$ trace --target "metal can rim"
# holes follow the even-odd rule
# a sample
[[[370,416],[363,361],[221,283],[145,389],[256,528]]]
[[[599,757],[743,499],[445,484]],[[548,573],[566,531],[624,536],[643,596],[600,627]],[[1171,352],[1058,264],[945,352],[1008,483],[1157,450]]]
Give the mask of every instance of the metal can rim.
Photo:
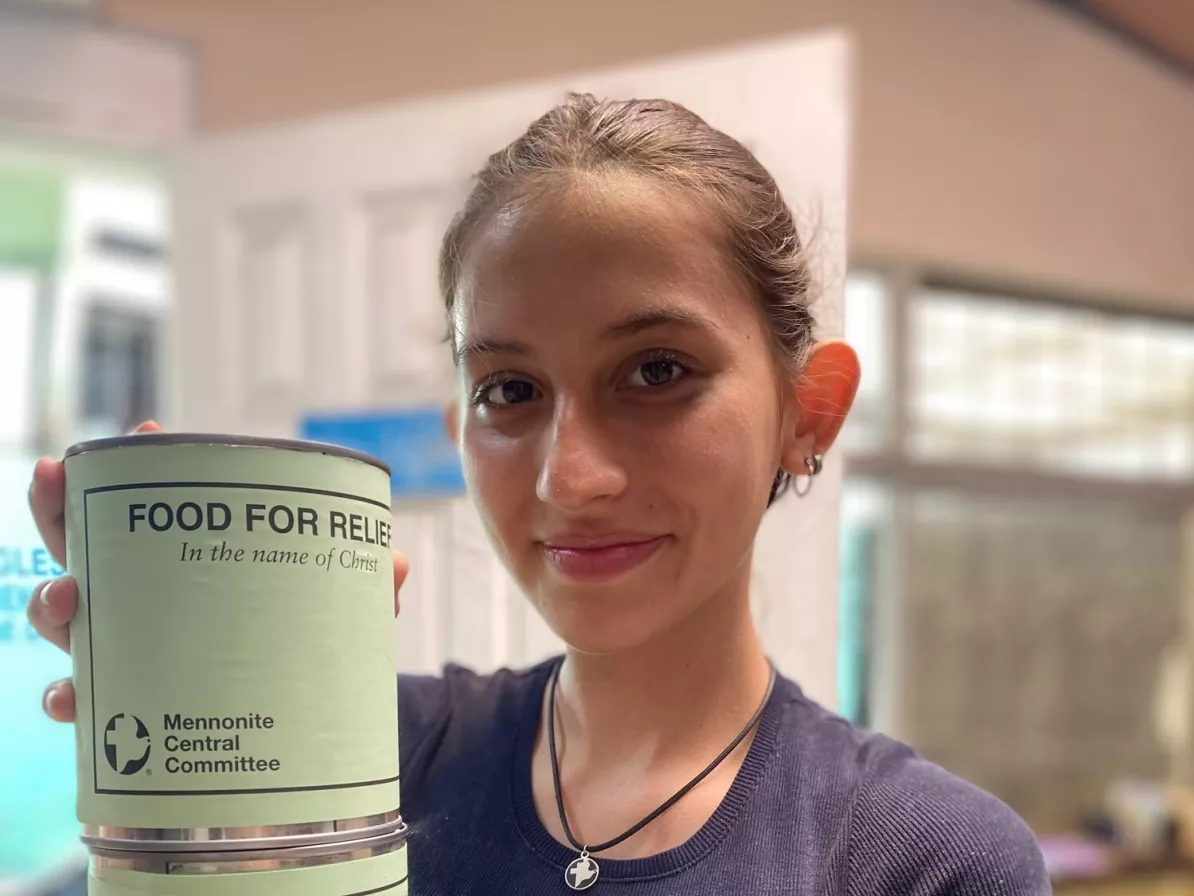
[[[107,828],[100,826],[86,826],[80,839],[86,847],[138,853],[165,853],[230,852],[295,845],[346,842],[405,830],[405,823],[397,812],[327,823],[327,829],[288,833],[298,826],[284,825],[276,826],[277,832],[255,837],[236,836],[244,828],[195,828],[191,829]],[[128,832],[136,836],[118,836],[104,831]]]
[[[88,847],[92,855],[100,858],[119,860],[149,860],[158,862],[188,865],[227,863],[235,864],[261,860],[277,860],[330,857],[343,854],[346,862],[351,860],[351,854],[364,849],[393,846],[395,850],[405,846],[409,828],[401,822],[395,829],[361,838],[248,849],[238,848],[216,850],[167,852],[130,849],[115,849],[93,845]]]
[[[133,435],[99,438],[76,443],[68,447],[63,457],[68,458],[87,453],[125,447],[156,446],[205,445],[232,447],[267,448],[329,455],[353,460],[373,466],[391,475],[391,468],[385,461],[364,452],[334,444],[310,440],[290,439],[229,434],[183,433],[142,433]]]

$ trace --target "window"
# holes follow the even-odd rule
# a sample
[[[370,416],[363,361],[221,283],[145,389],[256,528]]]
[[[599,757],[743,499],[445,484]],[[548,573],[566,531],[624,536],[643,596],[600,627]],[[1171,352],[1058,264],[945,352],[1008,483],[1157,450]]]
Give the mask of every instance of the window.
[[[851,719],[906,740],[927,757],[992,791],[1042,830],[1064,827],[1100,801],[1110,780],[1163,777],[1184,745],[1157,728],[1153,707],[1181,692],[1164,687],[1190,646],[1181,636],[1182,578],[1189,559],[1182,533],[1194,471],[1194,323],[929,284],[905,272],[892,286],[869,274],[851,276],[845,292],[846,337],[859,351],[864,373],[856,411],[842,432],[848,456],[842,506],[838,671],[841,711]]]
[[[1122,316],[1101,311],[927,289],[913,298],[910,321],[909,453],[918,460],[950,461],[1035,469],[1062,473],[1127,478],[1182,478],[1194,475],[1194,324]]]
[[[126,432],[139,422],[157,416],[157,357],[158,319],[153,315],[132,310],[95,307],[89,312],[84,330],[80,414],[82,424],[90,436]]]
[[[1101,801],[1106,784],[1111,780],[1163,777],[1170,761],[1153,716],[1159,681],[1159,659],[1181,642],[1182,537],[1180,528],[1155,510],[1130,501],[1093,499],[1001,498],[971,494],[919,491],[911,496],[902,517],[903,573],[900,639],[900,734],[928,758],[997,794],[1033,823],[1048,829],[1064,828]]]

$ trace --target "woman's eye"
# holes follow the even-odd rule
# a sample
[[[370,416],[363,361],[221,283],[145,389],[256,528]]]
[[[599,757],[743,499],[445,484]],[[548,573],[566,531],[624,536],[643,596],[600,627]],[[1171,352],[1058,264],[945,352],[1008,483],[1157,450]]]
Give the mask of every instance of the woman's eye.
[[[657,387],[667,385],[683,377],[687,371],[679,362],[669,359],[657,359],[641,363],[631,375],[630,382],[632,386],[641,387]]]
[[[513,379],[484,385],[478,389],[476,397],[477,404],[499,407],[517,404],[534,399],[537,395],[537,390],[533,383],[522,380]]]

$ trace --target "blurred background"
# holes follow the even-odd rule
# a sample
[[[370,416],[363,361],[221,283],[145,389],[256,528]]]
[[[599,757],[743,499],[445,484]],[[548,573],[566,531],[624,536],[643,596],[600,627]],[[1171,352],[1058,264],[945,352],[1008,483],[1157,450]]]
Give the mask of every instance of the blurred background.
[[[440,445],[425,424],[445,388],[442,361],[365,344],[369,364],[306,351],[338,320],[371,321],[365,302],[336,303],[340,289],[419,295],[381,309],[384,326],[428,334],[440,325],[428,260],[462,184],[438,178],[430,137],[459,96],[506,84],[540,84],[512,106],[558,97],[570,72],[616,66],[624,93],[633,93],[635,65],[718,48],[741,47],[748,74],[751,42],[838,28],[852,41],[851,148],[843,329],[863,357],[864,385],[844,437],[834,660],[837,709],[861,725],[889,733],[1004,799],[1032,824],[1047,852],[1059,892],[1194,894],[1194,3],[1184,0],[696,0],[685,5],[609,0],[597,7],[556,0],[397,2],[393,0],[0,0],[0,715],[0,894],[79,894],[83,855],[74,818],[73,734],[40,718],[41,685],[69,672],[69,660],[35,641],[23,622],[31,587],[56,571],[28,522],[24,499],[32,458],[149,418],[221,430],[389,439],[384,451],[434,466]],[[425,667],[458,656],[495,664],[537,655],[552,642],[497,584],[497,623],[482,636],[452,630],[430,599],[407,622],[407,652]],[[395,539],[432,568],[485,564],[452,508],[460,483],[440,467],[411,484],[398,510]],[[745,76],[734,88],[768,135],[798,108],[795,83]],[[345,169],[385,171],[397,165],[418,175],[346,205]],[[467,175],[504,127],[477,121],[474,143],[441,149]],[[211,316],[193,308],[179,326],[177,292],[211,296]],[[443,578],[410,585],[435,596]]]

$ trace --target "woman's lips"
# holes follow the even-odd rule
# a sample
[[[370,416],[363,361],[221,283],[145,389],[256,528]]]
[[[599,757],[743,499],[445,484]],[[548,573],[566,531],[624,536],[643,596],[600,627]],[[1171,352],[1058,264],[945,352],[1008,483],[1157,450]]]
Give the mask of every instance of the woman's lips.
[[[542,543],[542,547],[550,563],[565,576],[576,581],[593,583],[607,581],[622,575],[644,563],[659,550],[666,540],[666,536],[608,536],[579,539],[563,539]]]

